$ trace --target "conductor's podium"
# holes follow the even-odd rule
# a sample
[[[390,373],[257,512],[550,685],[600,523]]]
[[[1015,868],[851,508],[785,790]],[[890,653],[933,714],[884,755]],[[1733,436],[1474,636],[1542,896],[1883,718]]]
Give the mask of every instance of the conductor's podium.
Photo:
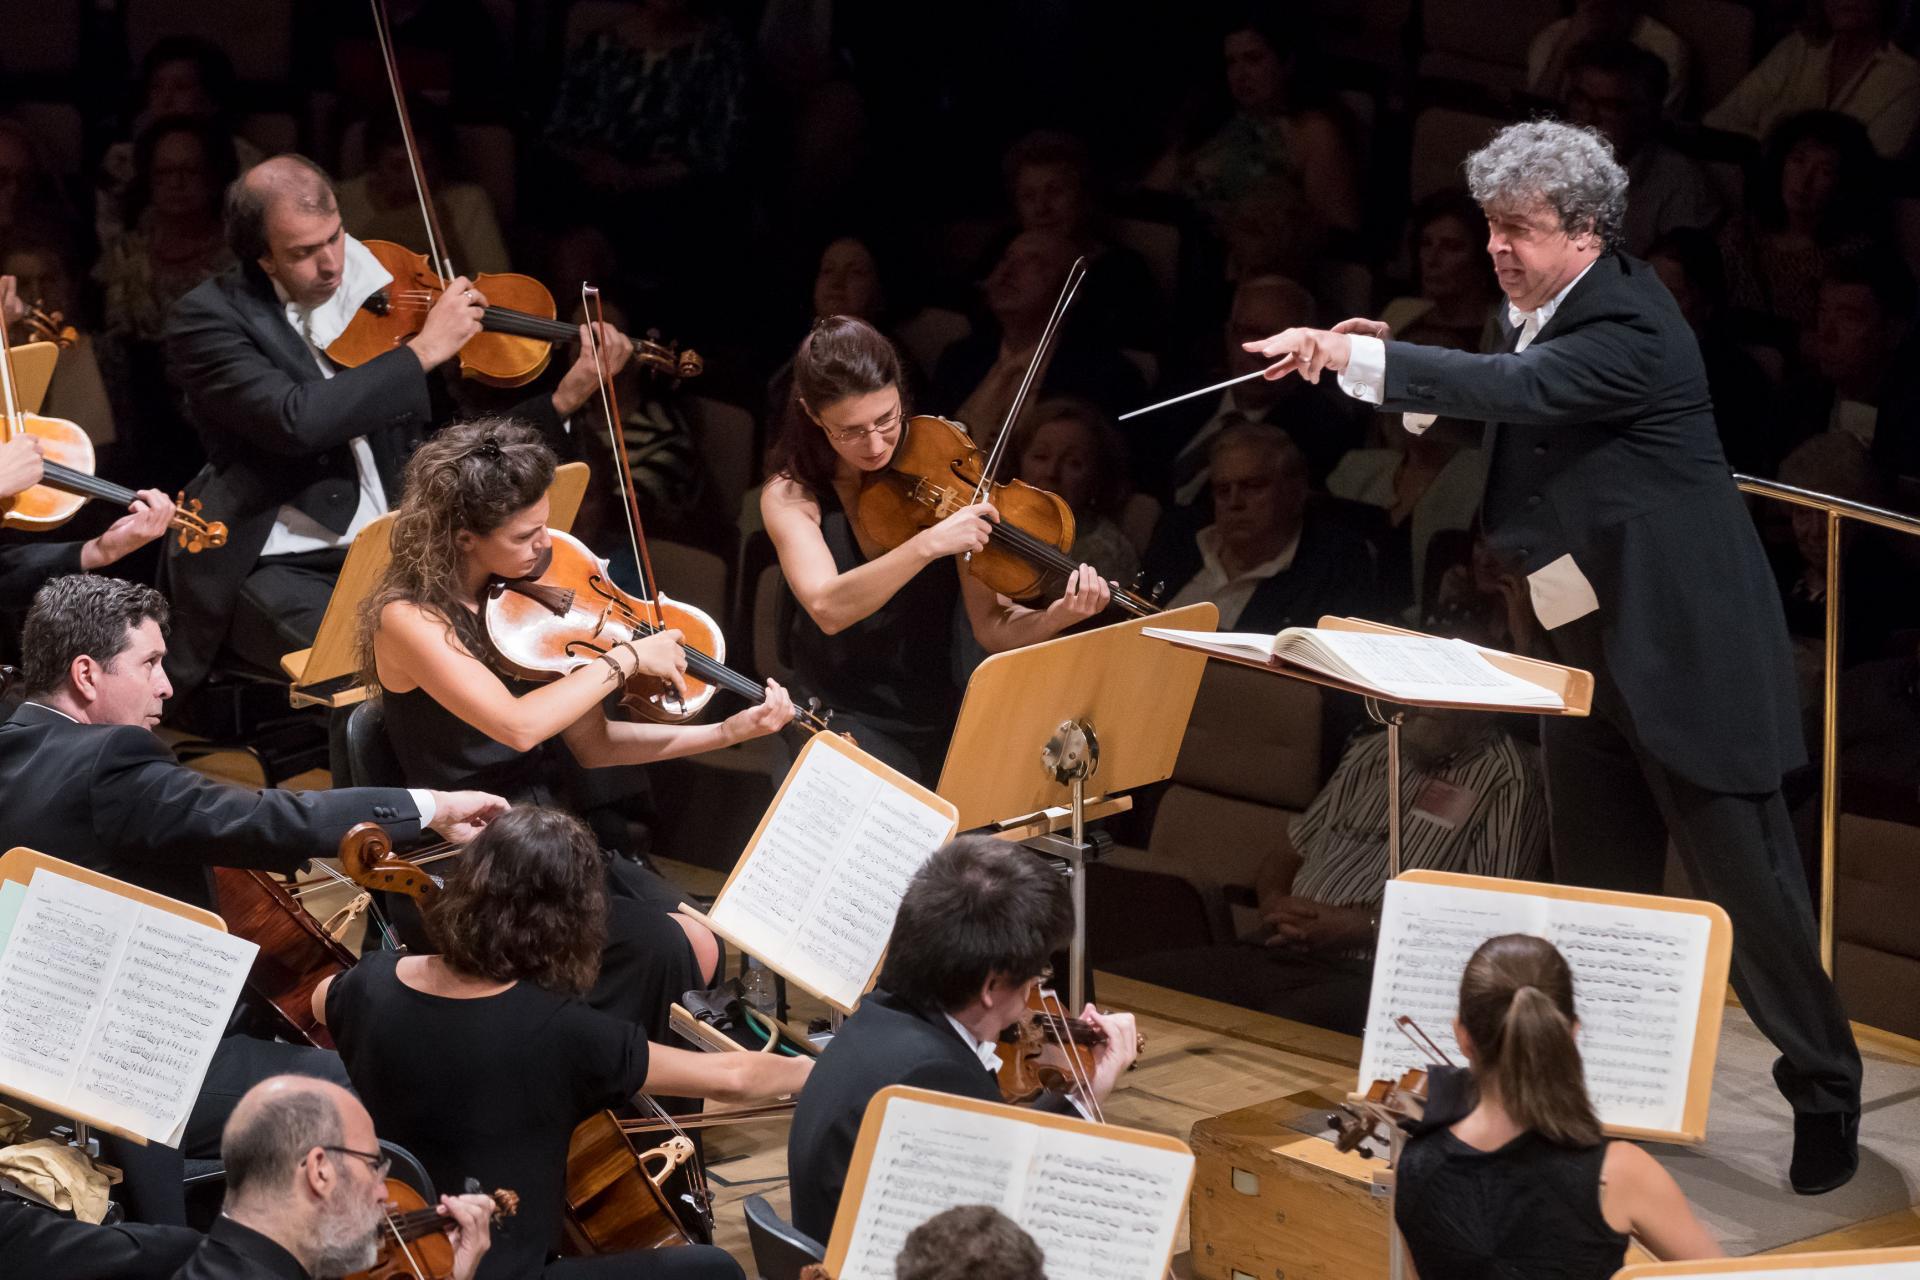
[[[1189,1137],[1196,1163],[1190,1209],[1191,1266],[1197,1280],[1387,1280],[1391,1173],[1380,1153],[1371,1159],[1338,1151],[1331,1140],[1303,1130],[1324,1119],[1345,1097],[1328,1091],[1298,1093],[1196,1122]]]

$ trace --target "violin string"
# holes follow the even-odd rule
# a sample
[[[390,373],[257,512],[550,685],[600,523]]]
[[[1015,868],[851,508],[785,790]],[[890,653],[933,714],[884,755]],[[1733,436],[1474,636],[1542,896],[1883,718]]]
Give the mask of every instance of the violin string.
[[[388,1227],[392,1233],[397,1246],[414,1275],[420,1280],[428,1280],[428,1274],[409,1246],[406,1237],[402,1236],[395,1224],[394,1215],[389,1211],[384,1211]]]
[[[1043,568],[1069,577],[1078,567],[1078,563],[1048,543],[1023,529],[1002,523],[994,523],[990,532],[990,540],[999,539]],[[1109,583],[1114,602],[1122,608],[1139,616],[1158,613],[1158,608],[1113,583]]]

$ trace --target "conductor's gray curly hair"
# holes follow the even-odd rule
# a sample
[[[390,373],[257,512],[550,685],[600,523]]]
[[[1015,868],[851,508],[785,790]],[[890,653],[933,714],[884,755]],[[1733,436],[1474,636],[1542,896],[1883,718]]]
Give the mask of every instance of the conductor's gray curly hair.
[[[1465,168],[1470,194],[1485,209],[1523,209],[1542,199],[1554,210],[1568,235],[1594,234],[1606,248],[1615,248],[1622,238],[1626,208],[1628,178],[1606,139],[1595,130],[1553,121],[1535,121],[1505,127],[1484,147],[1467,157]]]

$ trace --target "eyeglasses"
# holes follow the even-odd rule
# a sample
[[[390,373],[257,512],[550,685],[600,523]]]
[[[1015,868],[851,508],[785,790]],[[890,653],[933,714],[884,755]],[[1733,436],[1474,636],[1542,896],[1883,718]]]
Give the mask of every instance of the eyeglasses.
[[[836,430],[823,427],[831,441],[837,444],[849,445],[857,443],[870,434],[877,434],[883,437],[892,436],[901,425],[904,412],[903,408],[898,408],[891,413],[868,426]]]
[[[384,1152],[369,1153],[339,1146],[323,1145],[318,1149],[328,1152],[351,1156],[355,1157],[367,1163],[375,1178],[384,1179],[391,1166],[391,1157]]]

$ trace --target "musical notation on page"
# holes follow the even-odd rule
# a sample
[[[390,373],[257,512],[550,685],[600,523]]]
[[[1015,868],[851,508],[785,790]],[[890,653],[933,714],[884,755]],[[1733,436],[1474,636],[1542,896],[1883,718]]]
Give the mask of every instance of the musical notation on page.
[[[884,766],[838,740],[816,736],[802,752],[751,845],[707,916],[714,928],[797,983],[839,1007],[850,1009],[869,986],[885,949],[899,903],[914,872],[953,834],[957,818],[949,804],[891,774]]]
[[[1702,914],[1403,880],[1388,884],[1382,915],[1359,1081],[1397,1077],[1409,1067],[1427,1065],[1417,1048],[1394,1028],[1395,1017],[1409,1015],[1457,1062],[1464,1061],[1452,1034],[1462,974],[1474,951],[1488,938],[1509,932],[1541,936],[1558,946],[1573,972],[1580,1045],[1588,1089],[1602,1123],[1615,1127],[1678,1132],[1684,1125],[1711,924]]]

